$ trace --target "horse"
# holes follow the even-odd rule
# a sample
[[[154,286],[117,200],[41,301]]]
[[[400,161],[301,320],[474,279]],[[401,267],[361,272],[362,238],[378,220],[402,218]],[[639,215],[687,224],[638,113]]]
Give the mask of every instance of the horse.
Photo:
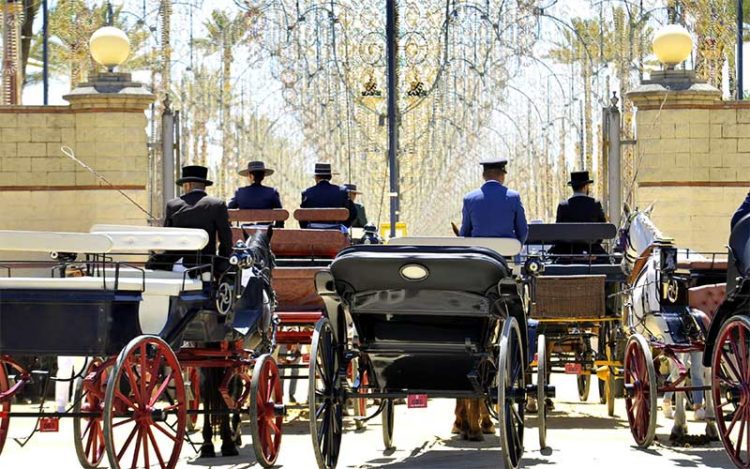
[[[700,318],[691,312],[688,304],[680,305],[677,299],[678,287],[675,280],[668,276],[667,269],[663,272],[662,261],[658,252],[667,249],[675,249],[672,240],[664,236],[650,218],[652,207],[642,211],[633,211],[625,204],[625,214],[620,232],[620,248],[624,254],[623,260],[624,268],[630,280],[629,299],[623,313],[623,325],[632,333],[642,334],[649,342],[658,342],[667,345],[687,345],[705,342],[705,334],[699,322],[705,322],[706,318]],[[677,391],[675,395],[675,407],[674,422],[670,437],[674,441],[681,441],[687,434],[687,430],[684,401],[685,395],[684,391]],[[710,439],[716,438],[718,433],[716,428],[711,393],[705,394],[706,404],[706,436]],[[691,370],[703,377],[703,383],[710,383],[710,369],[704,367],[700,360],[692,360]],[[677,318],[677,322],[671,320],[672,330],[676,324],[680,325],[678,333],[670,332],[668,317]],[[670,369],[669,374],[672,382],[681,377],[679,372]],[[665,295],[677,305],[672,307],[664,306]],[[687,353],[675,353],[681,363],[685,363]],[[685,251],[677,250],[677,256],[684,256]],[[667,361],[672,366],[672,360]]]
[[[276,263],[270,247],[273,228],[268,226],[267,230],[259,230],[249,236],[244,244],[238,243],[229,262],[238,268],[228,270],[219,278],[215,311],[210,312],[212,317],[224,316],[223,331],[225,342],[242,341],[243,348],[255,350],[258,354],[272,351],[274,345],[272,316],[275,299],[271,283],[271,273]],[[240,416],[233,413],[231,421],[228,414],[215,415],[212,423],[212,413],[238,406],[249,396],[250,376],[246,370],[216,367],[203,368],[202,397],[204,412],[202,435],[204,442],[200,450],[202,458],[215,456],[212,442],[215,425],[218,426],[222,441],[222,455],[233,456],[238,454],[236,446],[241,445]]]
[[[495,428],[490,416],[487,405],[483,399],[478,399],[465,398],[461,399],[456,399],[455,414],[455,420],[453,426],[452,433],[457,434],[461,434],[463,439],[471,441],[483,441],[483,434],[494,434]]]

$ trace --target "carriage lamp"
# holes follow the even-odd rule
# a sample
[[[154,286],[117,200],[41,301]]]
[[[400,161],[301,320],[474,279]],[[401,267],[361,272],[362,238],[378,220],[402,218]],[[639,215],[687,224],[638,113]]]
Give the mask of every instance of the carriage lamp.
[[[652,43],[653,51],[659,61],[669,70],[673,70],[675,66],[684,61],[690,56],[693,48],[693,42],[692,37],[687,29],[680,25],[672,24],[663,27],[655,32]]]
[[[426,279],[429,275],[429,270],[425,266],[418,264],[407,264],[402,266],[400,270],[401,275],[404,279],[414,281],[420,281]]]
[[[104,66],[112,73],[114,68],[126,61],[130,53],[130,42],[127,36],[121,29],[111,26],[104,26],[93,33],[90,39],[89,44],[91,54],[95,61]]]

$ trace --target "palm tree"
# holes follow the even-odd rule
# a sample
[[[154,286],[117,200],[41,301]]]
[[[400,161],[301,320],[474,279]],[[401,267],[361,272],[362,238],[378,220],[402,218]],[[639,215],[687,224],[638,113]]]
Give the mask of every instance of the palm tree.
[[[230,157],[235,148],[234,140],[230,128],[231,120],[230,116],[232,105],[232,65],[234,58],[234,48],[245,39],[249,28],[248,15],[240,14],[231,16],[227,12],[220,10],[214,10],[204,25],[207,31],[207,38],[195,40],[195,45],[209,53],[220,52],[222,65],[221,84],[221,118],[222,140],[222,159],[219,167],[221,171],[219,179],[218,189],[220,194],[227,195],[227,183],[229,179],[230,169],[236,168],[237,162]]]

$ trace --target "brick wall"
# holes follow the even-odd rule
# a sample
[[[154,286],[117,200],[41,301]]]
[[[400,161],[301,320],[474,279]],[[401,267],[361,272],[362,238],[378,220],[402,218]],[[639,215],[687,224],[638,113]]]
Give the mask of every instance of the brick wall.
[[[640,106],[637,115],[637,136],[636,157],[638,170],[636,204],[641,207],[654,203],[653,219],[657,226],[667,235],[676,239],[678,245],[704,251],[724,251],[729,235],[729,222],[732,214],[750,189],[750,107],[745,103],[720,101],[714,104],[680,104],[678,96],[675,101],[658,106]]]
[[[59,148],[63,145],[71,147],[78,157],[143,206],[147,204],[146,189],[148,174],[148,159],[146,127],[146,117],[141,109],[72,109],[67,106],[17,106],[0,107],[0,229],[56,230],[61,231],[87,231],[93,223],[145,224],[148,218],[121,195],[64,155]]]

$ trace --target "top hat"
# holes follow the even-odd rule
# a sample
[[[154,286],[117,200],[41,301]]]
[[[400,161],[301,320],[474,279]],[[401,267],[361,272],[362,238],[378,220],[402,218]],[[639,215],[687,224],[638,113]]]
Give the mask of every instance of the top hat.
[[[339,173],[332,172],[331,163],[315,163],[314,176],[331,176]]]
[[[357,194],[361,194],[363,193],[357,190],[357,185],[355,184],[344,184],[344,186],[347,192],[350,193]]]
[[[506,172],[506,166],[509,160],[505,157],[495,157],[489,159],[483,160],[478,164],[482,165],[485,169],[499,169]]]
[[[594,182],[589,176],[588,171],[574,171],[570,173],[570,180],[567,184],[572,186],[575,185],[582,185],[589,184]]]
[[[269,176],[275,172],[274,169],[266,168],[263,161],[252,161],[248,163],[247,168],[239,171],[240,176],[246,176],[251,173],[260,171],[264,172],[266,176]]]
[[[208,168],[203,166],[196,165],[184,166],[181,171],[182,177],[176,180],[176,184],[181,185],[186,182],[193,182],[202,183],[210,187],[213,183],[213,181],[207,179],[208,172]]]

